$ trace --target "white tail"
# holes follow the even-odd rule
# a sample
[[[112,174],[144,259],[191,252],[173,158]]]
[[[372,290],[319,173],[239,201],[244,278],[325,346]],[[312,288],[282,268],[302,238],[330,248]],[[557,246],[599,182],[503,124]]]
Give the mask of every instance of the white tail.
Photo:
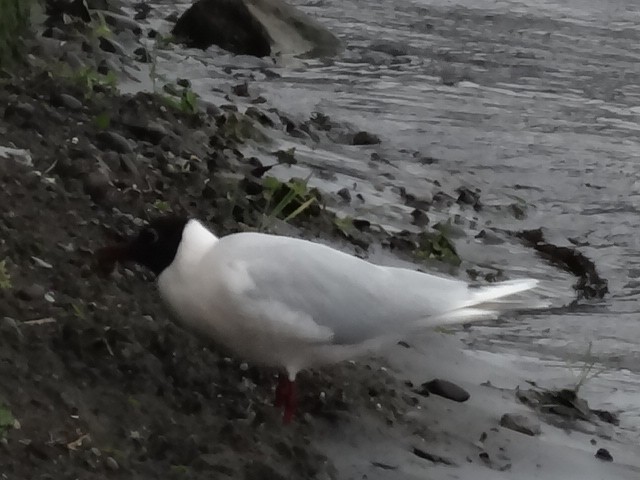
[[[538,285],[538,281],[534,279],[518,279],[497,283],[492,285],[474,288],[469,287],[469,298],[454,309],[444,313],[426,318],[418,322],[419,328],[457,324],[496,318],[502,313],[511,310],[544,308],[550,305],[546,302],[536,299],[505,299],[512,295],[533,289]]]

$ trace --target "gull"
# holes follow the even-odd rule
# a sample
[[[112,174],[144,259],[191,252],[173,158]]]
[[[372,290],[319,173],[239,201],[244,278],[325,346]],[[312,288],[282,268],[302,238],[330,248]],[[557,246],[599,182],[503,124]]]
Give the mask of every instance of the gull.
[[[155,273],[160,295],[178,321],[190,330],[223,346],[245,361],[281,369],[274,405],[283,408],[283,421],[288,424],[294,415],[296,400],[295,378],[301,370],[353,359],[367,354],[393,341],[398,341],[424,329],[498,317],[502,312],[524,307],[524,303],[506,297],[535,288],[536,279],[518,279],[482,286],[473,286],[464,281],[403,268],[377,265],[325,245],[297,238],[250,232],[236,233],[219,238],[198,219],[176,216],[163,216],[152,221],[127,242],[102,248],[96,252],[98,266],[106,273],[112,271],[117,262],[136,262]]]

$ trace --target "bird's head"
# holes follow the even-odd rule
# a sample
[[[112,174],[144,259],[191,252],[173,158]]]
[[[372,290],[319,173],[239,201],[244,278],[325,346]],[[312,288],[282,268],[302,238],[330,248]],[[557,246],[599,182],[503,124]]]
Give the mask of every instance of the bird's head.
[[[137,235],[128,241],[98,249],[95,254],[98,270],[104,274],[108,274],[112,272],[117,262],[134,262],[144,266],[158,275],[173,262],[182,239],[183,231],[189,220],[185,217],[175,216],[164,216],[154,220],[140,230]]]

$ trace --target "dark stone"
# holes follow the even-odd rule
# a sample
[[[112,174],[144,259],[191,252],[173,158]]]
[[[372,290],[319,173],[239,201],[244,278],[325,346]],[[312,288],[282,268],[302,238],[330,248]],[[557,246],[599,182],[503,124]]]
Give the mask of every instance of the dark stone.
[[[235,54],[243,54],[263,57],[271,55],[271,40],[265,28],[250,12],[242,0],[199,0],[190,7],[178,20],[172,32],[176,36],[184,39],[189,46],[197,48],[205,49],[212,45],[216,45]]]
[[[247,82],[244,82],[244,83],[233,86],[232,89],[233,94],[239,97],[249,97],[249,93],[248,86]]]
[[[351,196],[350,192],[348,188],[344,187],[337,192],[337,195],[341,197],[342,199],[348,203],[351,202]]]
[[[148,141],[157,146],[163,139],[171,134],[163,126],[158,123],[151,121],[152,122],[137,124],[139,123],[127,122],[125,124],[131,133],[141,140]]]
[[[141,46],[134,50],[134,56],[135,54],[137,60],[142,63],[149,63],[151,59],[150,55],[147,49],[146,48]]]
[[[125,49],[119,44],[115,41],[102,36],[99,39],[99,45],[100,49],[106,52],[111,53],[115,53],[124,56],[126,53]]]
[[[434,380],[421,384],[421,389],[426,390],[431,393],[460,403],[467,401],[470,397],[469,393],[461,387],[449,381],[440,379],[434,379]]]
[[[541,425],[535,418],[527,415],[519,414],[505,414],[501,417],[500,424],[503,427],[531,436],[539,435],[541,432]]]
[[[460,187],[455,191],[459,194],[457,201],[458,204],[463,204],[472,205],[475,210],[478,211],[481,209],[480,196],[477,191],[473,191],[466,187]]]
[[[374,145],[381,143],[380,138],[375,135],[365,131],[360,131],[353,136],[352,143],[354,145]]]
[[[105,131],[99,133],[97,137],[102,147],[106,149],[115,151],[119,153],[129,153],[134,152],[128,140],[121,135],[115,132],[109,131]]]
[[[438,463],[448,465],[456,465],[450,459],[433,454],[430,453],[416,447],[413,450],[414,455],[418,456],[418,457],[423,459],[428,460],[434,463]]]
[[[35,283],[19,290],[16,295],[20,299],[26,301],[30,301],[35,299],[39,299],[43,298],[46,292],[45,287]]]
[[[116,30],[128,30],[132,31],[135,35],[139,35],[142,33],[142,29],[138,23],[130,18],[126,16],[110,12],[104,12],[104,17],[107,24],[112,27]]]
[[[191,87],[191,83],[190,80],[184,78],[180,78],[176,80],[176,84],[181,87],[185,88],[189,88]]]
[[[30,117],[34,114],[36,110],[34,106],[28,103],[21,102],[19,103],[10,105],[5,109],[4,118],[8,119],[14,116],[18,116],[26,118]]]
[[[105,198],[110,188],[110,179],[106,174],[101,171],[96,171],[89,174],[84,178],[83,187],[85,192],[91,197],[93,201],[97,203]]]
[[[601,449],[598,449],[595,455],[595,457],[603,461],[609,462],[613,462],[613,458],[611,454],[608,450],[604,448],[599,448]]]
[[[81,110],[83,105],[81,101],[74,97],[68,94],[62,93],[52,93],[50,100],[51,105],[55,107],[63,107],[73,111],[77,111]]]
[[[429,219],[427,215],[423,210],[419,209],[414,209],[411,214],[412,218],[412,224],[421,227],[425,226],[429,224]]]

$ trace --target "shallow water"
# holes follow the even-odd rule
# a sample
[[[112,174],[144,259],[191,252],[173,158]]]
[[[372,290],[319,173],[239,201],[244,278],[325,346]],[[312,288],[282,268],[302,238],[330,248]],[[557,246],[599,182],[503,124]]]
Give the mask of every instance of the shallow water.
[[[636,231],[640,192],[637,173],[640,156],[640,68],[640,8],[631,1],[552,0],[531,2],[475,0],[435,1],[312,0],[291,2],[324,23],[345,42],[345,53],[331,60],[281,58],[275,67],[270,61],[235,57],[212,50],[206,52],[177,49],[157,52],[157,71],[168,79],[188,77],[202,98],[220,102],[231,86],[250,78],[250,92],[267,97],[268,103],[303,120],[316,110],[382,136],[381,147],[354,147],[334,144],[296,145],[301,166],[279,171],[282,176],[303,175],[310,169],[315,173],[311,182],[330,192],[354,184],[366,201],[344,208],[349,213],[367,215],[393,228],[411,228],[410,208],[404,205],[398,186],[424,199],[441,190],[450,192],[462,185],[480,188],[484,209],[477,214],[471,208],[428,213],[432,221],[459,214],[469,235],[455,241],[463,258],[471,262],[497,266],[511,276],[528,274],[545,280],[544,292],[557,306],[572,302],[571,277],[538,259],[531,251],[509,240],[497,246],[484,246],[472,237],[483,228],[521,229],[543,227],[550,241],[563,245],[575,241],[609,282],[610,294],[603,300],[575,310],[509,320],[498,326],[476,326],[469,333],[473,347],[504,351],[532,350],[541,356],[572,358],[587,351],[589,342],[593,342],[592,355],[610,367],[640,371],[638,304],[640,260]],[[157,1],[155,19],[186,8],[190,2]],[[503,208],[518,201],[527,204],[527,219],[516,220]],[[415,151],[440,160],[425,166],[411,154]],[[370,153],[379,151],[386,162],[371,162]],[[162,32],[171,28],[166,22],[150,20]],[[268,67],[282,77],[269,80],[263,72]],[[275,140],[291,147],[290,138]]]

